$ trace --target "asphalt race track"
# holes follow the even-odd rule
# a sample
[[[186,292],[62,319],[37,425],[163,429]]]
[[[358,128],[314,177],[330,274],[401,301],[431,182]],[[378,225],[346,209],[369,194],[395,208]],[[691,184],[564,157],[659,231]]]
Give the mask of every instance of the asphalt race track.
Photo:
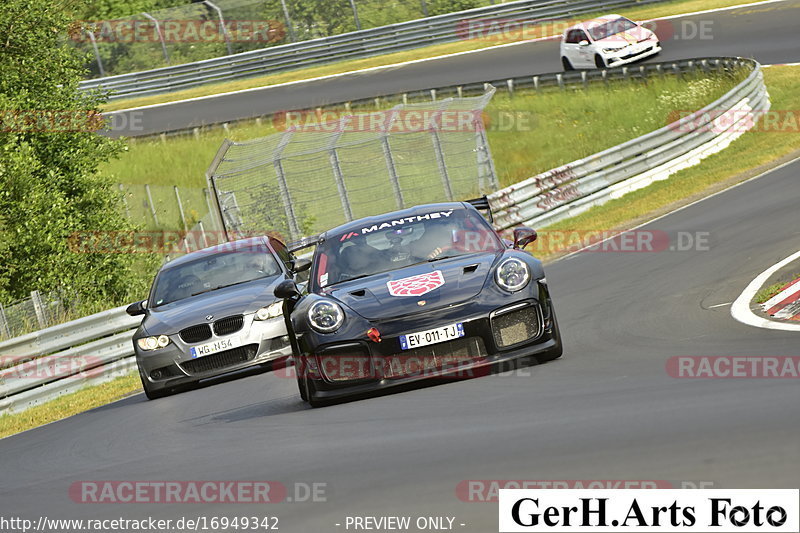
[[[155,401],[146,401],[142,394],[1,441],[0,515],[32,519],[145,518],[276,516],[281,532],[343,532],[346,516],[455,516],[455,531],[497,532],[497,503],[461,501],[456,489],[463,480],[654,480],[719,488],[797,488],[800,477],[800,389],[797,379],[677,379],[668,375],[665,364],[673,356],[797,356],[799,345],[796,333],[750,328],[731,319],[729,305],[756,275],[798,249],[800,160],[653,222],[641,229],[669,235],[673,246],[683,234],[701,243],[684,251],[636,252],[583,252],[548,265],[547,275],[564,338],[564,358],[546,364],[475,379],[452,382],[314,410],[300,400],[294,379],[277,372],[250,375]],[[270,91],[193,107],[184,104],[159,109],[162,121],[201,120],[193,113],[236,113],[255,106],[253,98],[277,108],[318,104],[323,93],[335,99],[348,83],[351,91],[396,90],[555,69],[554,43],[539,43],[413,67],[415,75],[391,73],[319,84],[274,95]],[[282,482],[294,499],[297,485],[325,484],[320,501],[267,504],[89,504],[73,502],[68,489],[78,481],[248,480]],[[787,2],[740,14],[729,12],[714,15],[716,39],[701,44],[675,42],[664,54],[665,59],[703,55],[753,55],[764,63],[788,62],[799,58],[800,43],[793,31],[800,16],[800,2]],[[523,61],[525,54],[547,57],[531,68]]]
[[[800,217],[797,202],[800,161],[651,223],[643,229],[668,233],[675,244],[677,232],[687,232],[709,242],[697,250],[641,253],[584,252],[550,265],[546,271],[564,334],[565,354],[561,360],[509,373],[456,382],[313,410],[300,401],[294,381],[268,372],[150,402],[141,395],[0,441],[3,462],[0,498],[5,514],[32,518],[85,518],[274,515],[280,519],[280,530],[290,532],[336,532],[348,515],[455,516],[458,531],[497,531],[497,504],[462,502],[455,493],[459,481],[473,479],[588,480],[662,480],[712,483],[714,488],[795,488],[800,480],[800,390],[796,379],[678,379],[667,376],[664,365],[672,355],[745,356],[798,355],[797,334],[752,328],[732,320],[728,304],[759,272],[796,250]],[[326,483],[326,502],[266,504],[80,504],[71,502],[67,491],[73,482],[93,480],[275,480],[293,488],[295,483]]]
[[[115,128],[109,135],[139,136],[265,115],[284,110],[305,109],[330,103],[451,85],[506,79],[512,77],[561,71],[557,39],[511,46],[373,72],[351,74],[332,79],[272,88],[268,87],[239,94],[135,110],[113,120]],[[787,63],[800,60],[800,39],[797,34],[797,22],[800,18],[800,0],[789,1],[697,15],[670,20],[659,32],[664,44],[664,51],[649,61],[667,61],[698,57],[725,56],[753,57],[763,64]]]

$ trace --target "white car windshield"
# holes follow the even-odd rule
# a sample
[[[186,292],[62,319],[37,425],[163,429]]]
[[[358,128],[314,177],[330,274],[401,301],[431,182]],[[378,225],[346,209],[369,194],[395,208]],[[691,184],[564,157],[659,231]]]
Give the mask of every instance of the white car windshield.
[[[588,29],[591,36],[594,41],[599,41],[609,37],[636,27],[637,25],[633,22],[623,17],[602,24]]]

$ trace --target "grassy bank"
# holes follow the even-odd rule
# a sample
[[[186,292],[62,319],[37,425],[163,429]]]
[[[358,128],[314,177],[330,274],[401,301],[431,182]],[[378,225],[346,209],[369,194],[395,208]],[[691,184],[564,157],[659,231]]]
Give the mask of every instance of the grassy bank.
[[[234,81],[217,83],[171,93],[111,101],[104,109],[110,111],[204,96],[303,80],[423,59],[476,50],[542,37],[552,36],[562,27],[548,24],[539,31],[527,32],[518,36],[509,35],[499,39],[495,36],[484,39],[462,40],[455,42],[429,46],[407,51],[354,60],[342,61],[329,64]],[[670,2],[620,10],[618,13],[635,20],[645,20],[702,10],[728,7],[749,3],[742,0],[676,0]],[[581,15],[581,21],[604,13]]]
[[[127,375],[97,386],[87,388],[61,397],[57,399],[16,414],[8,414],[0,416],[0,438],[8,436],[77,414],[112,402],[134,393],[141,388],[141,383],[137,372]]]
[[[766,171],[780,162],[800,157],[800,133],[795,122],[787,122],[784,126],[772,124],[765,126],[762,119],[754,130],[744,134],[726,149],[703,160],[699,165],[680,171],[669,178],[592,209],[580,215],[553,225],[546,229],[570,231],[629,228]],[[794,118],[800,105],[800,66],[777,66],[764,69],[765,79],[774,111],[789,111]],[[552,259],[562,254],[548,249],[543,255]]]
[[[498,92],[486,110],[489,143],[501,185],[506,186],[547,170],[616,145],[666,125],[673,110],[696,110],[715,100],[735,85],[742,77],[736,76],[682,80],[675,78],[654,79],[645,84],[634,81],[592,86],[586,90],[534,92],[517,92],[514,97]],[[122,157],[106,165],[103,171],[135,194],[129,205],[132,215],[147,223],[153,222],[142,202],[144,183],[161,186],[160,193],[165,206],[175,205],[171,186],[176,185],[185,190],[198,190],[205,186],[205,173],[223,139],[243,140],[275,133],[277,128],[265,121],[260,126],[253,122],[231,127],[229,131],[218,129],[205,131],[196,138],[192,136],[131,141],[127,151]],[[179,228],[177,215],[165,213],[160,221],[164,227]],[[204,204],[200,205],[193,216],[202,215]],[[201,199],[191,204],[196,207]]]

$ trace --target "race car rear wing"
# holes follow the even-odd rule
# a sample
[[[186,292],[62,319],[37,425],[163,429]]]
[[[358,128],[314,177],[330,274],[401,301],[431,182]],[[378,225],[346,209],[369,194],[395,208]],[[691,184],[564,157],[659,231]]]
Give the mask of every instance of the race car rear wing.
[[[493,216],[489,202],[488,197],[484,195],[484,196],[475,199],[467,200],[466,203],[468,203],[480,211],[485,211],[488,216],[488,220],[492,223],[494,222]]]
[[[319,243],[321,238],[321,234],[317,234],[309,237],[305,237],[297,241],[291,242],[287,244],[287,250],[291,253],[313,246]]]

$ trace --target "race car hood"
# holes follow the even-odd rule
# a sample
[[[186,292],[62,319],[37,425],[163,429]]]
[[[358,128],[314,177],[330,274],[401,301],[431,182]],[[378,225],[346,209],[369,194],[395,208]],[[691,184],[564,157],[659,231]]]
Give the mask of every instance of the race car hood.
[[[610,45],[616,47],[621,47],[649,39],[652,36],[652,32],[647,29],[640,26],[638,26],[610,36],[597,42],[606,45]]]
[[[212,291],[153,308],[149,312],[142,325],[149,335],[172,334],[192,325],[211,322],[232,315],[251,313],[276,301],[273,293],[275,285],[284,279],[281,275],[270,277]],[[206,315],[213,315],[213,319],[207,320]]]
[[[497,255],[486,253],[465,256],[412,266],[332,286],[323,293],[337,299],[365,318],[372,320],[382,320],[454,305],[474,298],[481,291]],[[417,302],[425,301],[424,307]]]

